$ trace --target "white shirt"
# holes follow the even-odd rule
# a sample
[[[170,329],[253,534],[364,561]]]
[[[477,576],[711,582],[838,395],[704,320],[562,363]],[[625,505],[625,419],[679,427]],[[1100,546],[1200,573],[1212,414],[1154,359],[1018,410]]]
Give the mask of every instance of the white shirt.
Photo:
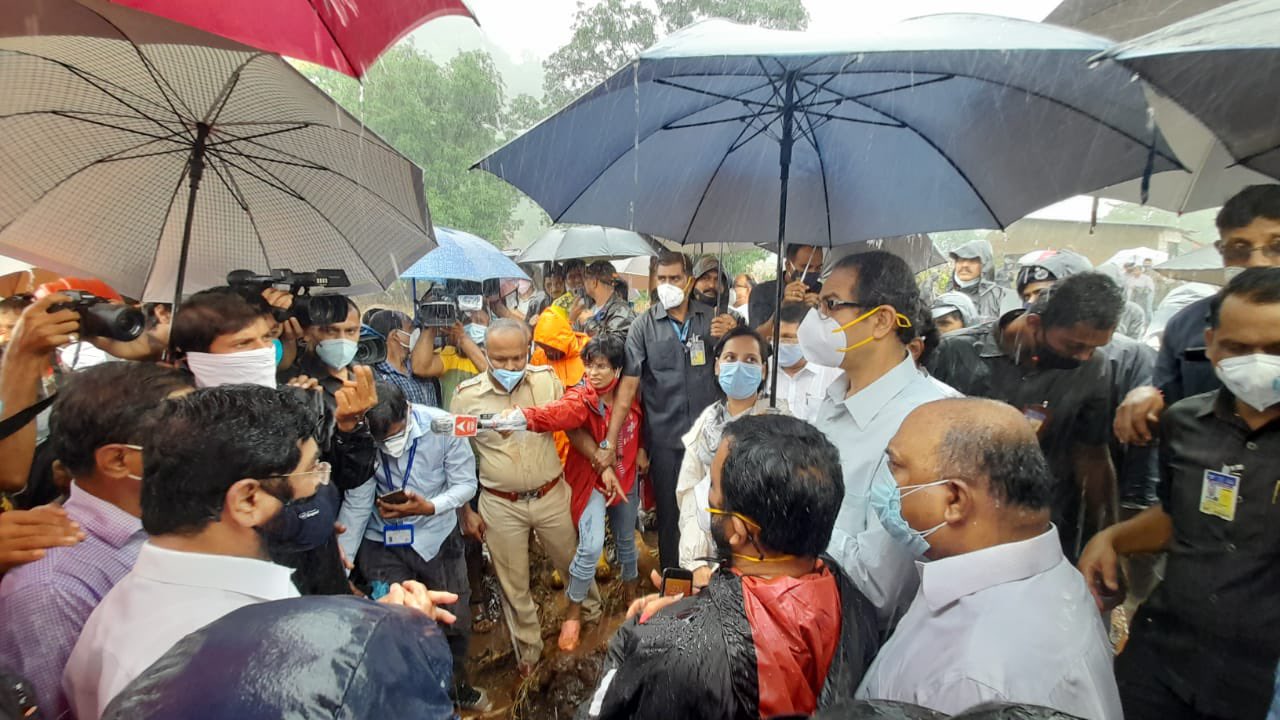
[[[1100,616],[1082,575],[1063,557],[1056,527],[1036,537],[932,562],[917,562],[921,588],[905,617],[873,662],[856,696],[914,703],[951,715],[985,702],[1011,702],[1045,706],[1089,720],[1121,720],[1122,712],[1113,670],[1113,653]]]
[[[777,377],[777,397],[786,402],[793,416],[811,423],[815,421],[827,390],[837,377],[842,376],[842,370],[818,365],[812,362],[806,362],[804,366],[793,376],[784,369],[780,370]]]
[[[918,581],[913,568],[913,560],[903,545],[884,530],[868,502],[872,476],[885,455],[887,446],[907,416],[918,406],[947,397],[932,380],[919,372],[912,358],[908,353],[902,362],[868,386],[846,399],[849,383],[847,376],[840,375],[829,387],[814,423],[839,450],[844,477],[845,493],[827,551],[845,571],[859,589],[877,609],[883,627],[887,627],[909,604]]]
[[[231,612],[247,605],[299,596],[288,568],[265,561],[247,558],[174,551],[157,547],[149,542],[143,545],[133,569],[108,593],[89,618],[73,650],[62,679],[74,716],[81,720],[98,720],[112,699],[182,638]]]

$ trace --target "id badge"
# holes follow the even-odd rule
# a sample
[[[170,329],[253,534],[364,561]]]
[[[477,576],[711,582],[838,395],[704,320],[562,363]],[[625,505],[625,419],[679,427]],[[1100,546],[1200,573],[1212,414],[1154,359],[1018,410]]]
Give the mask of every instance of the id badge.
[[[698,367],[705,365],[706,361],[705,345],[701,338],[695,337],[689,344],[691,366]]]
[[[413,545],[414,539],[414,526],[410,524],[384,525],[384,547],[400,547]]]
[[[1022,411],[1024,416],[1037,436],[1041,435],[1050,418],[1050,414],[1047,407],[1042,406],[1025,406]]]
[[[1229,473],[1205,470],[1199,510],[1203,513],[1229,521],[1234,521],[1238,499],[1240,477]]]

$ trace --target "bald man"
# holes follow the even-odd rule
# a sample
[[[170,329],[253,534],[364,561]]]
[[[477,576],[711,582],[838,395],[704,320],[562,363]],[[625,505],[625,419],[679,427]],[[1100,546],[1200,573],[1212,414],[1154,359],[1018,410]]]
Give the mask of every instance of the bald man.
[[[983,399],[946,399],[922,405],[909,415],[890,444],[871,485],[870,500],[887,531],[916,555],[921,584],[914,601],[863,681],[857,697],[912,702],[952,715],[991,700],[1047,706],[1089,720],[1122,718],[1108,637],[1083,578],[1064,557],[1055,526],[1049,521],[1053,479],[1033,431],[1020,412],[1007,404]]]

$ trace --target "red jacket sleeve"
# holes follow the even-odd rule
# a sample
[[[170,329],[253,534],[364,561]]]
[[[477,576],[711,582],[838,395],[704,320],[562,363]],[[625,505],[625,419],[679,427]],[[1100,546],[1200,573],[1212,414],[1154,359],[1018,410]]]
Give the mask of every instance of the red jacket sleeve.
[[[535,432],[565,431],[579,428],[587,423],[589,411],[585,389],[579,384],[566,389],[565,393],[561,398],[537,407],[521,408],[526,418],[529,430]]]

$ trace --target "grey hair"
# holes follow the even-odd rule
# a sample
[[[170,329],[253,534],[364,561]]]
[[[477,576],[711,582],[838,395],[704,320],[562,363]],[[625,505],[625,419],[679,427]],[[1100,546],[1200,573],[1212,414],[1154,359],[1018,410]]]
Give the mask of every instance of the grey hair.
[[[492,320],[488,326],[485,334],[486,346],[491,338],[495,334],[509,331],[516,331],[525,336],[527,341],[529,327],[525,324],[509,318],[498,318]]]

